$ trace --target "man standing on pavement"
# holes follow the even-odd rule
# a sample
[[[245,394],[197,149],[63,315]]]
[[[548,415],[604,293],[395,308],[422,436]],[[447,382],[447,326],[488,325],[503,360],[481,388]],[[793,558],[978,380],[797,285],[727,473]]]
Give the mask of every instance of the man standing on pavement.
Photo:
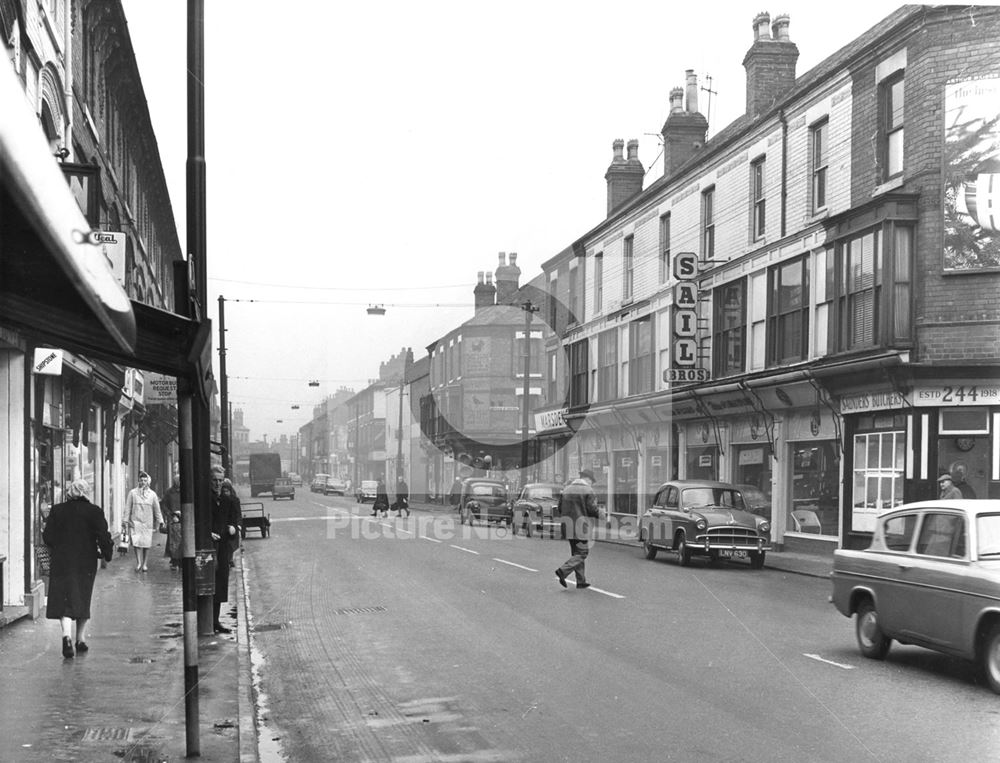
[[[566,578],[572,573],[576,574],[576,588],[586,588],[590,586],[585,574],[585,562],[590,546],[590,527],[589,518],[599,518],[595,495],[592,486],[595,480],[593,472],[588,469],[580,471],[580,477],[569,484],[562,492],[559,503],[562,524],[571,549],[571,556],[555,573],[561,586],[567,587]]]
[[[397,516],[401,517],[405,509],[407,516],[410,516],[410,509],[408,504],[409,494],[409,488],[402,474],[397,476],[396,495],[396,502],[395,507],[397,511]]]
[[[229,575],[232,550],[230,543],[236,536],[239,523],[240,509],[237,498],[222,491],[225,473],[221,466],[212,466],[211,471],[211,489],[212,493],[211,516],[211,537],[214,543],[216,555],[215,588],[213,607],[213,624],[215,632],[227,634],[232,631],[220,623],[221,604],[228,600]]]

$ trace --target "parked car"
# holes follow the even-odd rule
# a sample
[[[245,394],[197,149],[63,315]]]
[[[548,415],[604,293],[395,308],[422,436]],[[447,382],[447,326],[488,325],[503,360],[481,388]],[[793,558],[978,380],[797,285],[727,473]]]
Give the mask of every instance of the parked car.
[[[497,480],[472,477],[463,480],[459,502],[460,522],[471,524],[477,519],[486,523],[494,522],[508,525],[512,524],[512,507],[506,484]]]
[[[753,569],[763,568],[766,553],[770,548],[770,523],[768,519],[750,512],[741,491],[734,484],[712,481],[690,480],[675,480],[664,483],[656,492],[651,506],[640,518],[640,539],[646,559],[654,559],[660,549],[676,552],[680,565],[687,566],[694,555],[705,555],[713,562],[731,558],[748,558]]]
[[[736,484],[735,487],[739,490],[743,497],[747,511],[772,521],[771,512],[771,498],[758,487],[751,484]]]
[[[314,476],[310,484],[310,488],[311,492],[318,492],[320,493],[325,492],[325,488],[327,479],[330,475],[323,473],[316,473]]]
[[[376,480],[362,480],[356,492],[356,498],[358,503],[364,503],[369,500],[374,503],[377,495],[377,490],[378,484]]]
[[[512,519],[512,532],[516,533],[523,529],[530,538],[537,530],[543,537],[547,531],[554,536],[559,530],[558,502],[564,487],[559,483],[529,483],[523,487],[518,498],[513,504]]]
[[[342,496],[346,494],[347,488],[346,482],[340,478],[332,476],[327,476],[324,490],[324,494],[329,495],[333,494]]]
[[[303,482],[302,478],[299,474],[292,472],[288,472],[288,478],[292,485],[298,487],[302,486]]]
[[[272,491],[272,497],[274,501],[280,498],[294,499],[295,487],[288,478],[280,477],[275,479]]]
[[[982,500],[934,500],[902,505],[878,517],[871,543],[865,550],[838,550],[834,552],[831,602],[842,615],[854,617],[856,641],[863,656],[880,660],[886,657],[893,639],[976,662],[990,688],[1000,695],[1000,500]]]

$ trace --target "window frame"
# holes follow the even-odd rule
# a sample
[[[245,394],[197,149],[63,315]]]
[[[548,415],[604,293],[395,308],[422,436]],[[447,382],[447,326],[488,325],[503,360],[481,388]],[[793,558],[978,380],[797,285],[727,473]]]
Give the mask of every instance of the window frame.
[[[594,306],[595,312],[600,313],[603,309],[604,271],[604,252],[598,252],[594,258]]]
[[[758,241],[764,238],[766,234],[766,184],[765,180],[766,170],[766,156],[760,156],[751,162],[750,173],[751,219],[751,241]]]
[[[810,256],[806,254],[782,262],[768,268],[767,281],[767,338],[766,363],[767,367],[779,366],[807,359],[809,355],[810,309],[811,311],[809,272]],[[782,275],[786,268],[798,266],[800,278],[799,288],[801,295],[798,307],[783,308],[781,301]],[[797,352],[792,354],[784,354],[786,325],[792,322],[797,315],[799,322],[799,340]]]
[[[882,180],[886,181],[903,176],[905,163],[905,69],[900,69],[888,76],[879,84],[880,126],[880,151],[882,162]],[[890,164],[893,160],[893,145],[898,134],[898,168],[895,172]],[[896,121],[897,112],[894,94],[897,84],[900,88],[900,107]]]
[[[630,396],[652,392],[654,387],[655,363],[654,365],[655,346],[654,326],[652,316],[648,314],[630,322],[629,327],[629,354],[628,391]],[[648,342],[643,343],[643,331],[648,331]]]
[[[597,377],[596,400],[602,402],[615,400],[618,396],[618,328],[611,328],[597,335],[598,348],[597,359]],[[610,358],[610,363],[606,362]]]
[[[671,217],[671,213],[667,212],[659,217],[659,283],[663,284],[667,282],[670,272],[670,257]]]
[[[569,406],[574,407],[589,403],[589,389],[588,385],[589,377],[589,340],[585,338],[573,343],[569,346],[570,362],[570,377]]]
[[[702,260],[709,261],[714,260],[715,244],[715,217],[714,213],[715,201],[715,186],[711,185],[701,193],[701,230]]]
[[[828,204],[827,193],[827,186],[829,163],[829,118],[825,117],[813,124],[810,128],[811,193],[811,208],[814,215],[827,208]]]
[[[634,293],[634,234],[624,236],[622,250],[622,300],[624,304],[632,301]]]
[[[743,373],[746,368],[747,330],[747,276],[745,276],[715,287],[712,291],[713,332],[712,355],[713,377],[723,377]],[[724,326],[725,301],[720,298],[726,290],[735,288],[741,289],[741,297],[739,309],[741,322],[734,326]],[[739,359],[737,363],[723,362],[728,356],[727,348],[732,344],[733,337],[738,337],[739,351]]]

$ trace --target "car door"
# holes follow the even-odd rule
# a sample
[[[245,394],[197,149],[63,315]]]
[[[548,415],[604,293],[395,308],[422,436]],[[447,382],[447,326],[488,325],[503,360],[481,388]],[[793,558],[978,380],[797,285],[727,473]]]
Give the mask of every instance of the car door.
[[[660,489],[654,497],[652,505],[647,511],[644,520],[646,525],[645,534],[651,544],[656,545],[668,546],[670,535],[670,521],[666,511],[667,495],[671,487],[667,486]]]
[[[920,515],[915,512],[886,517],[879,530],[885,550],[865,558],[865,582],[873,591],[882,630],[893,636],[909,626],[909,609],[915,593],[909,589],[907,576],[914,563],[912,549]]]

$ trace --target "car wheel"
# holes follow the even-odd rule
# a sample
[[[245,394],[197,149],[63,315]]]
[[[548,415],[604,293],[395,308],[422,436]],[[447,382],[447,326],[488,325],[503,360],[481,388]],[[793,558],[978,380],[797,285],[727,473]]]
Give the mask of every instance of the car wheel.
[[[860,605],[857,610],[855,626],[859,649],[864,656],[872,659],[883,660],[889,650],[891,639],[885,636],[880,627],[877,613],[874,603],[869,599],[865,599]]]
[[[682,534],[677,541],[676,549],[680,566],[689,566],[691,562],[692,553],[686,542],[685,538]]]
[[[1000,623],[993,623],[988,629],[982,643],[981,660],[982,674],[991,690],[1000,695]]]
[[[750,565],[753,570],[761,570],[764,566],[766,552],[762,551],[757,552],[750,552]]]
[[[648,534],[644,534],[642,538],[642,547],[645,559],[650,560],[655,559],[658,550],[651,542]]]

